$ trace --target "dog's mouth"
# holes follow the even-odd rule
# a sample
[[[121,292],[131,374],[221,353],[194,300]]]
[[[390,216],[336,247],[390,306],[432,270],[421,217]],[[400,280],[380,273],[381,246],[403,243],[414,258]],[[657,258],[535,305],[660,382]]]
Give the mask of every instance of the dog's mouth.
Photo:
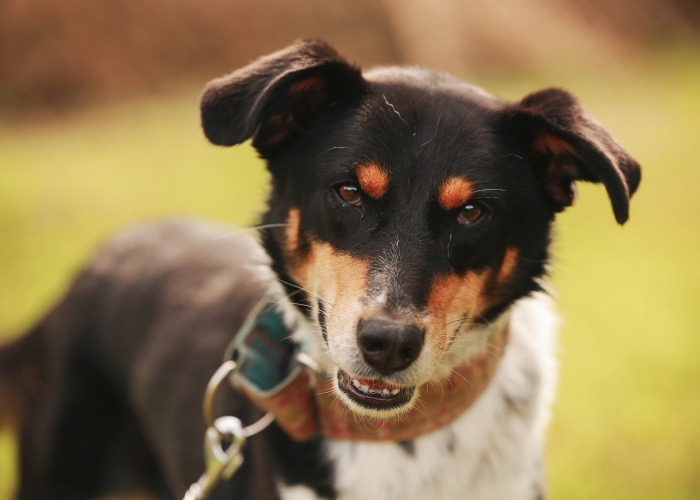
[[[416,387],[399,387],[399,386],[368,379],[358,377],[354,377],[341,370],[338,370],[337,377],[339,390],[353,402],[364,408],[372,410],[386,410],[397,409],[407,404],[411,401]]]

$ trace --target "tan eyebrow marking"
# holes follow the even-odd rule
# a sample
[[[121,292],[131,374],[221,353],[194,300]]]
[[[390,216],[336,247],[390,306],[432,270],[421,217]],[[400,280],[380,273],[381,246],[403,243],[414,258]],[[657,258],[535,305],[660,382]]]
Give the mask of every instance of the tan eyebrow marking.
[[[389,175],[385,170],[374,164],[368,164],[357,167],[356,174],[361,190],[371,197],[377,199],[382,197],[387,191],[389,183]]]
[[[460,177],[452,177],[445,180],[438,189],[438,201],[442,208],[446,210],[452,210],[465,205],[473,193],[474,189],[472,183]]]

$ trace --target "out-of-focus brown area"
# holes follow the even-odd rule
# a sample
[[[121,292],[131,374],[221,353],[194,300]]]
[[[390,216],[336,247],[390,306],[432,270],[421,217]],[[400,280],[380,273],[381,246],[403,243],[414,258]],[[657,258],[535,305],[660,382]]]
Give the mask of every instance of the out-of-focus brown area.
[[[575,64],[613,64],[675,42],[700,39],[700,2],[693,0],[439,0],[0,0],[0,107],[7,109],[59,109],[79,104],[87,104],[162,89],[228,72],[256,57],[280,48],[299,37],[325,37],[343,53],[366,66],[390,63],[417,64],[458,72],[487,69],[507,71]]]

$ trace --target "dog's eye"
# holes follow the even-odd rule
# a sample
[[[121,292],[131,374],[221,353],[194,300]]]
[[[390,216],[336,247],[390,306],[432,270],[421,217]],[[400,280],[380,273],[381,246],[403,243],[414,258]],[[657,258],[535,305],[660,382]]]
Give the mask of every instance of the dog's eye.
[[[349,184],[347,185],[342,185],[337,188],[338,194],[343,201],[347,203],[354,204],[360,203],[361,195],[359,189],[353,185]]]
[[[458,223],[463,225],[467,225],[472,224],[478,221],[483,215],[484,211],[483,207],[479,204],[474,202],[470,202],[463,208],[458,217]]]

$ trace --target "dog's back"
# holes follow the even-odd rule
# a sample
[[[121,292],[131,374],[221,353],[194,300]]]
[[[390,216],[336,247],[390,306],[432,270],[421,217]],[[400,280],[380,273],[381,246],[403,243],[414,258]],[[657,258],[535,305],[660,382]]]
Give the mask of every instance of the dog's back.
[[[109,241],[78,276],[64,299],[32,332],[0,350],[0,380],[7,396],[2,405],[8,417],[10,408],[21,409],[20,421],[22,468],[20,498],[87,498],[99,495],[137,490],[156,492],[167,498],[170,491],[182,491],[202,470],[202,455],[189,453],[200,448],[205,425],[201,413],[201,396],[209,378],[221,361],[222,354],[249,311],[262,294],[270,273],[264,252],[245,232],[193,222],[172,221],[158,224],[148,224],[123,233]],[[228,410],[248,419],[256,416],[251,406],[231,391],[225,398]]]

